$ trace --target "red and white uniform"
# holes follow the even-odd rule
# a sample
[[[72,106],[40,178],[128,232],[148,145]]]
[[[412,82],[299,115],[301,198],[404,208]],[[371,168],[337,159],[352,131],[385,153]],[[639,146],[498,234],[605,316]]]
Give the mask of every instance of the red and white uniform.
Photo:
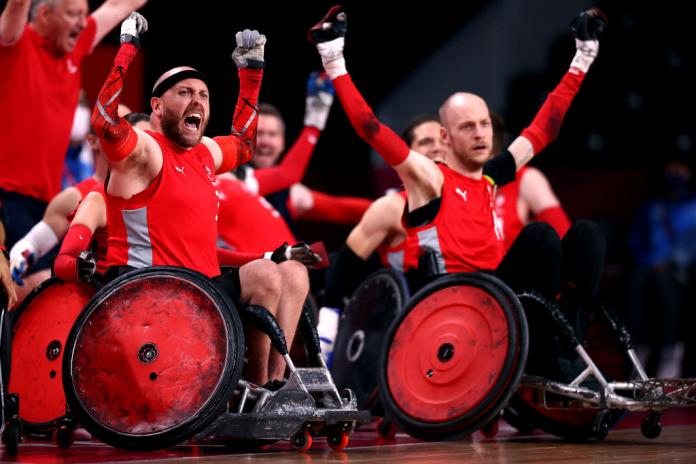
[[[216,246],[217,235],[218,193],[215,187],[215,168],[212,156],[207,148],[201,143],[189,150],[179,148],[162,134],[147,131],[157,141],[163,153],[163,163],[161,171],[146,190],[128,199],[107,195],[107,219],[109,230],[107,266],[131,266],[139,268],[155,265],[167,265],[184,267],[198,271],[210,277],[220,275]]]
[[[485,177],[477,180],[462,175],[443,164],[438,165],[444,176],[441,203],[438,214],[430,224],[407,229],[409,245],[415,258],[427,251],[435,252],[440,273],[468,272],[482,270],[495,270],[503,257],[504,251],[503,233],[494,210],[494,188]]]
[[[58,55],[49,42],[38,34],[31,26],[27,26],[18,42],[10,46],[0,46],[0,114],[4,115],[0,130],[0,188],[32,197],[47,202],[61,190],[61,178],[75,110],[81,85],[81,61],[90,53],[96,31],[96,22],[89,16],[85,27],[74,50],[70,53]]]
[[[261,253],[275,249],[285,242],[293,244],[296,240],[283,218],[265,198],[246,189],[242,183],[231,176],[224,175],[218,177],[216,184],[218,188],[220,202],[218,226],[218,234],[223,243],[235,250],[247,253]]]
[[[416,269],[418,264],[417,259],[412,253],[416,250],[408,245],[408,235],[399,245],[390,245],[386,243],[382,243],[377,249],[378,254],[381,262],[384,267],[389,268],[402,273],[406,273],[410,269]],[[407,192],[403,190],[397,193],[403,198],[404,202],[407,202]]]

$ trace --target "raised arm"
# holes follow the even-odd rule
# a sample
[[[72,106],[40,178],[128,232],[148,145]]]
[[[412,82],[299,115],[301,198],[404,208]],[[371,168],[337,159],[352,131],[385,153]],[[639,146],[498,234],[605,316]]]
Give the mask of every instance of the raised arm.
[[[334,89],[328,76],[324,73],[311,72],[307,82],[306,108],[304,118],[304,128],[294,143],[277,166],[259,169],[255,169],[255,177],[258,184],[258,193],[263,196],[289,188],[302,180],[319,137],[325,126],[334,98]]]
[[[541,151],[558,136],[565,115],[573,99],[579,90],[583,80],[598,52],[599,44],[598,38],[605,29],[607,24],[606,18],[598,8],[592,8],[581,13],[572,23],[571,30],[575,38],[577,51],[568,70],[558,85],[549,95],[532,122],[512,143],[508,149],[514,158],[518,169],[530,161],[533,156]]]
[[[120,48],[114,60],[114,64],[98,96],[92,115],[92,125],[101,144],[104,153],[112,169],[121,170],[129,167],[130,163],[146,156],[146,134],[139,130],[135,129],[124,119],[119,116],[118,108],[126,77],[129,66],[137,54],[140,44],[140,37],[147,29],[147,22],[143,16],[138,13],[132,13],[121,25]]]
[[[147,3],[147,0],[107,0],[98,8],[93,12],[92,16],[96,24],[96,32],[92,48],[99,44],[104,37],[108,33],[134,11],[139,9]]]
[[[10,46],[17,42],[22,35],[27,24],[31,0],[8,0],[0,17],[0,46]]]
[[[203,141],[210,150],[214,160],[217,174],[227,172],[251,160],[256,147],[256,135],[258,123],[258,98],[263,75],[265,36],[254,30],[246,29],[236,33],[235,37],[237,46],[232,54],[232,58],[238,69],[240,84],[239,94],[233,118],[232,133],[228,136],[219,136],[212,139],[204,137]]]
[[[432,199],[440,196],[443,182],[443,175],[435,163],[424,156],[411,150],[391,129],[380,122],[355,86],[347,70],[343,52],[347,22],[346,14],[337,6],[331,8],[325,17],[308,31],[309,40],[316,44],[326,72],[332,80],[340,101],[351,123],[358,134],[362,138],[374,149],[396,170],[404,185],[408,194],[410,210],[420,207]]]

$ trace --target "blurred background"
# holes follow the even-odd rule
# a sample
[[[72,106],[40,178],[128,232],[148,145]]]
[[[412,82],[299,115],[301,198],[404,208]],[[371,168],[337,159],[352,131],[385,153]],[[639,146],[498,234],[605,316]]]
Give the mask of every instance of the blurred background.
[[[399,133],[413,115],[436,112],[443,99],[456,90],[479,93],[506,121],[509,142],[528,125],[547,94],[564,74],[576,50],[568,26],[580,11],[597,4],[609,18],[609,29],[602,39],[599,54],[565,120],[559,139],[532,162],[546,174],[571,219],[590,219],[601,223],[609,243],[603,290],[605,298],[625,314],[645,356],[652,351],[648,370],[669,369],[669,360],[678,358],[688,335],[683,329],[694,325],[692,272],[696,261],[696,207],[693,184],[695,129],[692,113],[696,99],[695,55],[692,16],[686,13],[686,3],[667,0],[659,4],[633,1],[474,0],[458,2],[432,0],[405,7],[405,2],[388,1],[372,2],[347,0],[342,3],[349,16],[345,55],[354,81],[381,120]],[[129,76],[126,102],[135,110],[149,110],[149,91],[157,77],[172,66],[191,65],[206,73],[210,81],[212,115],[207,135],[228,134],[238,89],[237,73],[230,58],[236,30],[255,28],[268,36],[261,101],[273,103],[285,114],[288,146],[302,127],[307,73],[321,68],[319,56],[304,34],[319,19],[335,1],[254,2],[151,0],[143,11],[150,24],[141,58]],[[339,104],[335,104],[304,181],[309,187],[326,192],[374,198],[382,194],[387,174],[350,126]],[[113,33],[94,54],[85,72],[87,94],[92,105],[118,47],[118,33]],[[300,230],[306,240],[323,239],[331,250],[343,243],[349,228],[303,223]],[[102,2],[90,1],[92,10]]]

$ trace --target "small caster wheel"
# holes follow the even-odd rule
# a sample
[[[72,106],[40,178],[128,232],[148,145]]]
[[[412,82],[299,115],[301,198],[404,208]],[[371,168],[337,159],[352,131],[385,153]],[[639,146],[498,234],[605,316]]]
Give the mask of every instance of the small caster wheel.
[[[609,422],[610,414],[608,410],[602,410],[595,416],[592,428],[593,435],[596,439],[600,440],[604,440],[607,436],[609,431]]]
[[[342,450],[346,448],[349,442],[349,437],[348,433],[342,430],[336,430],[330,432],[327,436],[327,444],[334,450],[338,451]]]
[[[53,440],[56,445],[57,446],[62,449],[68,449],[73,445],[74,441],[74,430],[70,427],[66,425],[62,425],[54,430],[53,435]]]
[[[387,440],[393,440],[397,432],[397,427],[395,423],[391,420],[386,418],[379,418],[377,425],[377,432],[380,437]]]
[[[15,456],[17,453],[19,443],[21,439],[21,425],[17,423],[10,421],[6,425],[4,430],[2,434],[2,441],[5,446],[5,453],[10,456]]]
[[[497,417],[488,423],[481,428],[480,431],[483,436],[487,438],[491,438],[495,437],[499,430],[499,421]]]
[[[302,430],[294,435],[292,438],[292,444],[295,450],[303,452],[309,450],[312,445],[312,437],[308,430]]]
[[[655,439],[661,434],[662,426],[660,419],[661,419],[661,413],[656,411],[651,411],[649,415],[641,422],[641,431],[644,437],[650,439]]]

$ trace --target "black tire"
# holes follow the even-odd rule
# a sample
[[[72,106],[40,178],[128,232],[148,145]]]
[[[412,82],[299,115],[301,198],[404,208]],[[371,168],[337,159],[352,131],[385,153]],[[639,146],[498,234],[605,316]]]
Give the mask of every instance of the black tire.
[[[356,289],[340,318],[333,358],[332,375],[339,389],[349,388],[355,393],[359,409],[370,409],[373,415],[383,415],[383,410],[379,404],[378,381],[379,359],[383,341],[391,323],[402,310],[408,299],[408,289],[404,276],[390,269],[382,269],[371,274]]]
[[[65,282],[58,278],[52,277],[33,289],[12,314],[12,358],[15,365],[32,365],[32,372],[25,371],[30,377],[11,377],[8,390],[19,395],[20,401],[19,417],[24,433],[52,433],[67,417],[66,409],[67,405],[64,395],[61,378],[62,360],[69,332],[84,306],[97,291],[94,284],[74,281]],[[30,332],[26,339],[19,337],[18,332],[26,326],[38,333]],[[25,412],[28,407],[39,407],[38,411]],[[42,308],[46,308],[48,313],[35,313]],[[27,362],[26,355],[31,355],[32,362]],[[48,357],[52,346],[55,351]],[[66,303],[59,307],[59,301]],[[34,417],[42,416],[39,421]],[[23,344],[20,350],[18,344]]]
[[[87,306],[73,328],[69,338],[63,364],[64,386],[69,406],[80,423],[94,436],[115,447],[146,450],[166,448],[186,440],[202,430],[224,411],[228,400],[240,377],[244,351],[242,324],[233,302],[210,279],[194,271],[172,267],[152,267],[125,274],[102,288]],[[183,375],[187,382],[178,382],[175,369],[203,369],[199,377]],[[124,372],[107,371],[113,364],[97,370],[94,365],[108,362],[130,368]],[[175,334],[209,330],[199,337],[182,336],[175,340]],[[100,374],[110,381],[99,383],[100,388],[89,389],[89,383],[99,379]],[[142,403],[164,395],[165,391],[169,396],[158,404]],[[204,366],[197,353],[181,351],[185,348],[203,350],[200,358],[209,363]],[[189,356],[186,362],[170,358],[172,353]],[[184,403],[165,411],[165,401]],[[188,390],[180,394],[172,393],[171,384]],[[124,342],[120,345],[103,341],[105,336]],[[158,396],[136,387],[148,384]],[[180,323],[175,332],[166,323]],[[132,322],[140,317],[145,321],[136,326]],[[98,337],[89,338],[96,329],[101,330]],[[120,326],[111,329],[112,321],[121,322]],[[123,413],[109,415],[114,407]],[[142,344],[149,336],[155,342]],[[132,385],[126,393],[122,385]],[[112,402],[101,399],[105,394]],[[127,420],[133,420],[135,425],[128,425]],[[207,340],[207,346],[199,340]]]
[[[380,398],[387,414],[396,420],[400,428],[416,438],[432,441],[455,439],[474,432],[496,418],[517,387],[525,364],[528,342],[526,321],[520,304],[514,293],[496,277],[480,273],[469,273],[444,276],[426,286],[417,293],[394,321],[387,334],[381,355],[379,374]],[[484,363],[470,361],[474,345],[480,342],[487,351],[486,342],[497,349],[497,357],[491,375],[475,377],[481,382],[490,382],[475,393],[481,400],[472,406],[443,401],[440,411],[425,407],[418,409],[410,403],[410,397],[405,399],[398,396],[410,386],[398,385],[399,375],[395,375],[394,386],[390,384],[389,363],[399,359],[399,351],[406,347],[433,359],[433,363],[421,383],[434,383],[435,357],[445,365],[457,356],[461,356],[457,363],[476,367]],[[441,344],[435,353],[429,353],[418,345],[418,330],[408,331],[415,324],[414,319],[420,317],[437,316],[438,310],[442,314],[450,316],[452,323],[470,324],[469,314],[481,318],[495,318],[499,329],[505,328],[505,334],[492,333],[465,332],[470,339],[458,338],[451,344]],[[443,393],[443,398],[452,398],[448,393],[459,394],[458,402],[466,391],[459,388],[465,377],[458,377],[450,382],[449,391]],[[395,345],[396,335],[409,340],[407,344]],[[433,340],[424,342],[436,345],[441,342]],[[430,318],[428,324],[440,323]],[[407,404],[411,411],[406,411],[402,404]],[[418,363],[418,359],[412,359],[410,365]],[[395,365],[393,372],[398,372],[399,366]],[[471,380],[468,369],[466,379]],[[399,335],[402,324],[404,332]]]
[[[2,441],[5,446],[5,453],[10,456],[16,456],[18,449],[18,445],[21,439],[21,424],[10,421],[6,425],[3,431],[2,436]]]

